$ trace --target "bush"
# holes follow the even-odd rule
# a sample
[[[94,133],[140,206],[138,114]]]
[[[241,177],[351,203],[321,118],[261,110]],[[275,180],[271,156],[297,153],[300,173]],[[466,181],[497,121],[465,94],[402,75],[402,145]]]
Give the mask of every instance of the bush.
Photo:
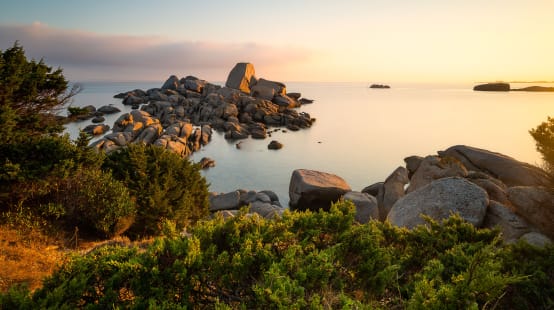
[[[143,252],[136,248],[116,247],[102,247],[85,256],[77,257],[53,275],[32,297],[32,306],[39,308],[107,308],[292,308],[398,308],[425,309],[512,308],[516,303],[523,308],[552,308],[552,260],[554,247],[539,250],[528,245],[502,245],[495,231],[479,230],[455,216],[440,223],[429,221],[428,225],[410,231],[377,222],[360,225],[354,223],[352,205],[344,202],[332,207],[330,212],[285,212],[281,219],[267,220],[244,212],[226,222],[222,217],[199,223],[188,237],[160,238]],[[31,299],[17,295],[9,300],[16,305],[28,305]]]
[[[536,147],[537,151],[541,154],[544,161],[545,167],[550,174],[554,176],[554,118],[548,117],[546,122],[542,123],[535,128],[529,131],[531,135],[534,139],[536,143]]]
[[[127,147],[111,153],[105,162],[104,167],[111,170],[115,178],[125,183],[131,194],[136,199],[137,211],[135,223],[131,228],[129,232],[136,237],[140,236],[157,235],[161,232],[161,226],[165,219],[169,219],[175,222],[178,229],[182,229],[190,223],[194,223],[208,214],[208,189],[205,179],[201,176],[199,166],[192,164],[188,159],[184,159],[174,153],[155,146],[148,146],[141,144],[132,144]]]

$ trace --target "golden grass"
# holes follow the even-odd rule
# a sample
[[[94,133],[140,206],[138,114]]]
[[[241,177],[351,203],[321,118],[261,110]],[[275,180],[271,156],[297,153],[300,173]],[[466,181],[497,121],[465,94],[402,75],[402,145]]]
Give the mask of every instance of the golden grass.
[[[153,242],[154,238],[148,238],[140,241],[132,242],[126,237],[116,237],[110,240],[82,239],[75,235],[60,233],[57,237],[45,234],[37,230],[18,230],[9,225],[0,225],[0,292],[7,292],[12,285],[23,284],[33,291],[41,287],[43,279],[51,274],[70,258],[72,254],[84,255],[96,248],[104,246],[136,246],[143,249]]]
[[[5,292],[12,286],[16,284],[26,284],[31,291],[41,287],[43,279],[54,271],[66,258],[68,252],[64,251],[62,243],[60,241],[36,231],[26,232],[22,232],[5,225],[0,225],[0,291]]]

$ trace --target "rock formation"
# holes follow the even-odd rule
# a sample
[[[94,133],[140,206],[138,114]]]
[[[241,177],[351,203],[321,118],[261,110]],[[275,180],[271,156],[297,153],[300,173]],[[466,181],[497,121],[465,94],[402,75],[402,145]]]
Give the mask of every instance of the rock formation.
[[[144,91],[139,89],[114,95],[124,103],[141,109],[124,114],[114,123],[113,133],[105,136],[93,144],[98,150],[109,152],[130,143],[142,143],[158,145],[184,156],[188,156],[210,141],[213,129],[225,132],[225,138],[234,140],[250,138],[263,139],[267,137],[268,126],[286,127],[292,130],[297,130],[310,127],[315,120],[306,113],[296,111],[303,99],[300,93],[287,94],[285,84],[255,77],[254,65],[247,63],[239,63],[230,71],[225,88],[191,76],[182,78],[172,75],[163,84],[161,88],[155,88]],[[107,113],[114,113],[117,108],[106,106],[101,109]]]
[[[337,202],[343,195],[351,190],[350,186],[340,177],[333,174],[303,169],[293,171],[289,187],[289,204],[293,209],[304,210],[316,210],[321,209],[328,210],[333,202]]]

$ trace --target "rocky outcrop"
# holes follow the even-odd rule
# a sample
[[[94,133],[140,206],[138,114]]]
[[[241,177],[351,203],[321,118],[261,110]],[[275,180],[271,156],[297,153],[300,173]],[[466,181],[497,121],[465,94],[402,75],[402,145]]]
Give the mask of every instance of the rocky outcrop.
[[[482,225],[486,212],[489,201],[487,193],[481,188],[474,184],[462,178],[456,177],[449,177],[433,181],[429,184],[410,193],[397,201],[391,209],[386,219],[394,225],[403,227],[412,228],[418,225],[425,224],[425,220],[420,215],[426,215],[436,220],[446,219],[453,214],[458,214],[465,220],[478,227]]]
[[[106,105],[97,109],[97,111],[101,112],[105,114],[112,114],[121,112],[122,111],[118,108],[112,105]]]
[[[169,77],[160,88],[153,88],[145,91],[137,89],[114,96],[123,99],[123,104],[130,104],[141,110],[124,114],[114,123],[113,132],[129,132],[130,136],[126,143],[139,142],[158,145],[184,156],[188,156],[210,141],[213,129],[225,132],[225,138],[232,140],[246,139],[250,137],[257,139],[265,139],[268,135],[268,126],[285,127],[295,130],[311,127],[314,121],[309,114],[297,112],[294,108],[300,106],[301,93],[293,93],[288,97],[284,83],[262,79],[256,80],[254,66],[248,63],[239,63],[231,70],[225,88],[191,76],[179,79],[174,75]],[[116,149],[123,145],[110,143],[103,138],[93,144],[98,150],[107,151]],[[250,88],[256,85],[261,89],[271,89],[272,96],[250,96]],[[106,111],[111,111],[113,107],[105,106]],[[185,124],[186,128],[180,128]]]
[[[477,85],[472,89],[475,91],[510,91],[510,84],[506,83],[488,83],[484,84]]]
[[[410,227],[425,223],[419,216],[421,212],[438,220],[448,216],[453,212],[458,212],[467,220],[477,226],[500,229],[503,238],[509,242],[524,240],[540,244],[554,238],[554,231],[552,223],[554,219],[554,193],[548,189],[549,180],[546,173],[540,169],[502,154],[467,146],[456,145],[429,157],[411,156],[405,158],[406,168],[401,167],[397,169],[383,182],[378,182],[365,188],[361,191],[375,196],[378,202],[381,220],[384,216],[395,225]],[[403,190],[407,181],[410,186]]]
[[[333,202],[338,201],[343,195],[351,190],[350,186],[340,177],[333,174],[310,170],[303,169],[299,169],[292,172],[289,188],[290,205],[293,209],[304,210],[316,210],[321,209],[328,210]]]
[[[528,86],[530,87],[526,87],[517,89],[511,89],[511,91],[516,91],[535,92],[554,92],[554,87],[533,86],[532,86]]]
[[[463,145],[459,145],[448,148],[447,150],[438,153],[442,158],[451,157],[461,162],[467,170],[482,172],[495,178],[498,179],[508,186],[545,186],[549,184],[548,175],[542,170],[529,164],[518,161],[508,156],[502,154]]]

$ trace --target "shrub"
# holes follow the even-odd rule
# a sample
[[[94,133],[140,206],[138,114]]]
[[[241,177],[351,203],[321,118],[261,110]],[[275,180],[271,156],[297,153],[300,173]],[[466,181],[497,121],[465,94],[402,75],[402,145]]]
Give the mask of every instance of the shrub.
[[[192,229],[190,237],[159,238],[145,251],[123,247],[102,247],[85,256],[77,257],[46,281],[44,287],[32,295],[32,302],[17,295],[9,300],[17,306],[31,303],[33,307],[84,308],[263,308],[367,308],[454,309],[512,307],[513,303],[534,308],[548,308],[552,306],[552,260],[554,248],[538,249],[523,245],[507,246],[500,243],[496,232],[476,229],[456,216],[439,223],[433,221],[411,231],[376,222],[360,225],[354,223],[352,205],[343,202],[332,207],[330,212],[285,212],[281,218],[269,220],[243,212],[233,219],[225,220],[221,217],[200,223]]]
[[[184,159],[174,153],[155,146],[148,146],[141,144],[132,144],[127,147],[111,153],[103,166],[112,171],[115,178],[125,183],[131,194],[136,199],[137,211],[135,224],[130,228],[130,233],[136,236],[158,235],[161,231],[160,227],[165,219],[169,219],[175,222],[178,229],[182,229],[190,223],[194,223],[208,214],[208,191],[205,179],[201,176],[199,166],[192,164],[188,159]]]
[[[534,139],[536,143],[536,147],[537,151],[541,154],[544,161],[545,167],[548,172],[552,175],[554,175],[554,118],[548,117],[546,122],[542,123],[535,128],[529,131],[531,135]]]

